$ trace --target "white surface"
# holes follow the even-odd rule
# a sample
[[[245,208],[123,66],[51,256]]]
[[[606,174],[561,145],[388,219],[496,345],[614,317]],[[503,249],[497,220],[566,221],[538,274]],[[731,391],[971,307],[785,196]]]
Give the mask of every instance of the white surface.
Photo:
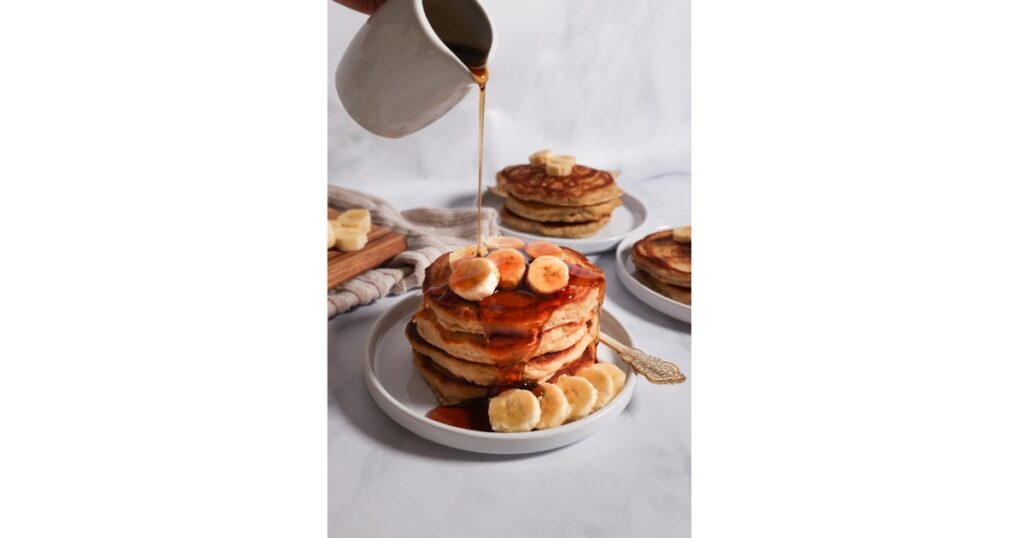
[[[647,211],[642,201],[628,193],[622,194],[621,199],[624,204],[613,210],[612,216],[608,223],[597,233],[590,237],[577,239],[567,238],[555,238],[522,232],[506,226],[502,224],[500,210],[504,203],[504,199],[489,192],[485,192],[484,205],[499,211],[498,223],[503,235],[508,235],[521,238],[529,242],[540,240],[554,241],[561,245],[566,246],[584,254],[594,254],[615,248],[625,237],[645,224],[647,217]]]
[[[641,380],[627,409],[606,429],[581,443],[531,456],[491,456],[454,450],[417,437],[396,424],[373,403],[362,376],[367,333],[377,317],[401,299],[394,296],[337,317],[329,323],[328,480],[329,526],[331,537],[537,536],[537,529],[557,529],[559,537],[689,537],[690,513],[690,398],[692,381],[690,355],[690,326],[648,307],[629,293],[615,275],[614,250],[590,257],[607,275],[606,299],[642,349],[677,363],[690,380],[679,386],[655,386]],[[649,227],[690,221],[689,137],[689,2],[572,2],[573,18],[568,18],[569,2],[486,1],[496,37],[489,84],[484,166],[487,181],[505,164],[525,162],[529,153],[543,147],[576,154],[581,163],[622,171],[621,188],[646,204]],[[397,208],[469,206],[476,190],[476,99],[467,98],[434,124],[401,140],[382,139],[360,129],[344,113],[332,87],[328,87],[330,181],[386,198]],[[325,68],[331,74],[347,43],[365,17],[330,4],[330,48]]]
[[[664,226],[656,228],[641,230],[627,237],[621,242],[616,250],[616,272],[618,277],[628,291],[646,304],[668,315],[690,324],[692,312],[691,306],[671,299],[648,287],[633,276],[636,269],[631,256],[632,246],[637,241],[656,230],[669,228],[671,226]],[[683,225],[681,223],[673,226]]]
[[[609,425],[629,403],[637,382],[637,375],[613,352],[604,345],[598,345],[598,359],[602,362],[612,362],[628,374],[622,389],[608,404],[584,418],[556,428],[520,433],[479,432],[451,426],[426,418],[427,413],[438,405],[434,395],[413,364],[405,329],[410,318],[422,303],[420,294],[413,293],[408,295],[375,321],[368,338],[364,371],[367,387],[374,400],[386,414],[411,432],[430,440],[457,449],[490,454],[529,454],[558,448],[583,440]],[[633,343],[628,331],[606,307],[601,316],[601,329],[612,337],[628,345]]]

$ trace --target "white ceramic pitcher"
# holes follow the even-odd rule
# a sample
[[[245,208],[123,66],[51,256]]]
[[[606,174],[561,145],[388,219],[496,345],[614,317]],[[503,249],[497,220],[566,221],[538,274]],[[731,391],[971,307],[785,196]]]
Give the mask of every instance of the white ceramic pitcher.
[[[338,65],[335,75],[336,89],[345,109],[354,120],[367,130],[383,137],[396,138],[410,134],[437,120],[458,103],[476,84],[470,71],[444,43],[454,43],[490,53],[493,39],[491,24],[483,6],[475,0],[388,0],[366,22],[351,41]]]

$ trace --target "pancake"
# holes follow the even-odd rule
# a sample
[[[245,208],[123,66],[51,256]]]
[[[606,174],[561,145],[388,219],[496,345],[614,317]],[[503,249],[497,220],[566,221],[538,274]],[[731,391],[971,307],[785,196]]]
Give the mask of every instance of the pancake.
[[[583,255],[571,249],[562,247],[564,260],[570,265],[570,284],[565,293],[545,298],[540,307],[551,308],[551,313],[540,329],[548,329],[585,319],[598,307],[603,299],[604,287],[603,272]],[[426,269],[423,286],[424,305],[431,309],[441,326],[450,331],[485,334],[480,312],[480,303],[465,300],[450,292],[446,287],[451,272],[448,262],[448,254],[443,254]]]
[[[587,222],[599,220],[611,215],[612,211],[623,203],[619,198],[615,198],[610,201],[592,205],[580,206],[560,206],[547,204],[540,202],[522,200],[514,196],[507,196],[505,204],[513,214],[530,220],[543,222],[566,223]]]
[[[430,387],[438,401],[442,405],[460,405],[476,399],[485,397],[494,392],[495,388],[478,385],[452,376],[427,356],[413,350],[413,361],[421,375]],[[596,349],[596,343],[592,343],[584,351],[580,358],[568,364],[548,378],[548,382],[553,382],[562,375],[573,375],[583,368],[595,363]]]
[[[419,323],[411,321],[406,328],[406,335],[414,351],[429,357],[434,363],[452,376],[478,385],[491,386],[498,382],[500,371],[498,366],[462,360],[453,356],[444,349],[433,345],[419,335],[416,327]],[[596,323],[588,323],[584,335],[568,348],[539,356],[526,362],[523,368],[522,379],[527,382],[539,382],[547,380],[560,370],[581,357],[588,347],[594,343],[598,333]]]
[[[609,222],[610,216],[604,217],[596,221],[566,223],[556,222],[540,222],[524,218],[514,213],[506,205],[500,210],[501,222],[510,228],[529,233],[539,234],[550,237],[573,238],[585,238],[595,234]]]
[[[500,354],[488,349],[488,344],[484,335],[480,334],[450,331],[441,326],[434,312],[427,308],[416,313],[412,319],[419,337],[431,345],[441,349],[456,358],[480,364],[494,364],[501,362]],[[540,333],[537,347],[527,359],[569,348],[588,333],[588,325],[596,316],[595,310],[577,321],[544,330]]]
[[[687,305],[691,305],[691,288],[687,287],[677,286],[663,282],[643,270],[637,270],[635,275],[638,280],[648,287],[674,300]]]
[[[614,178],[610,173],[576,164],[568,176],[548,176],[543,168],[522,164],[507,167],[498,172],[496,179],[499,189],[522,200],[534,201],[557,206],[586,206],[609,202],[621,195],[622,191],[616,186]]]
[[[691,244],[677,242],[672,239],[672,230],[662,230],[648,235],[634,244],[632,248],[632,259],[637,268],[643,270],[662,282],[676,286],[689,287],[691,283]]]

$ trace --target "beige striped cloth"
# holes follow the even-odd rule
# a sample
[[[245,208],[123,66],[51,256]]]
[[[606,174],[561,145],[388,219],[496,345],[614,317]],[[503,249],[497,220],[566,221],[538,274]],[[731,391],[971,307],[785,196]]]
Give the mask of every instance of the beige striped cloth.
[[[382,199],[361,192],[329,185],[328,204],[337,209],[365,208],[369,210],[374,224],[385,226],[405,236],[407,249],[378,268],[367,271],[328,292],[328,318],[389,295],[398,294],[422,286],[426,267],[440,255],[457,247],[475,242],[477,215],[475,208],[450,209],[420,208],[399,212]],[[484,237],[499,234],[496,211],[490,208],[483,208],[482,233]]]

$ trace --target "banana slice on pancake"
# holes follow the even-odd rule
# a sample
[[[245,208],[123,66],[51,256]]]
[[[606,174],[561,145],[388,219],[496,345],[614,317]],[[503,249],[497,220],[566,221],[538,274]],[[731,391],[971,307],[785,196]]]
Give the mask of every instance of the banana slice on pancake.
[[[533,258],[535,258],[546,255],[562,258],[563,254],[562,248],[548,241],[541,240],[529,243],[524,248],[526,253]]]
[[[477,248],[474,244],[468,246],[458,247],[449,254],[448,261],[450,269],[454,270],[456,262],[457,262],[463,259],[477,257]],[[481,247],[480,257],[486,256],[487,252],[486,247]]]
[[[567,264],[560,258],[546,255],[535,258],[529,265],[526,278],[529,286],[534,292],[541,294],[550,294],[565,288],[569,282],[569,270]]]
[[[456,265],[449,278],[449,287],[456,294],[469,301],[479,301],[493,294],[498,285],[500,276],[497,266],[490,260],[486,258],[465,258]]]
[[[585,379],[597,390],[597,398],[595,403],[593,409],[597,410],[601,408],[615,396],[616,392],[614,382],[611,375],[602,369],[596,369],[591,366],[580,370],[576,375]]]
[[[579,376],[567,376],[563,375],[557,380],[556,384],[563,392],[570,407],[570,412],[568,420],[576,420],[587,416],[593,409],[598,397],[597,391],[587,379]]]
[[[507,236],[490,236],[484,241],[484,245],[490,250],[507,249],[522,249],[526,245],[525,241],[518,238]]]
[[[553,153],[548,149],[544,149],[539,151],[535,152],[530,155],[529,160],[530,164],[535,167],[544,168],[547,158]]]
[[[491,427],[495,432],[529,432],[540,422],[542,414],[540,402],[532,392],[521,389],[512,389],[504,392],[490,400],[488,407],[488,415]]]
[[[571,174],[576,161],[574,156],[561,155],[559,156],[548,156],[544,165],[546,174],[550,176],[566,176]]]
[[[541,412],[541,416],[539,421],[535,427],[539,430],[560,426],[567,420],[571,411],[567,398],[561,388],[554,384],[548,383],[541,383],[537,386],[542,390],[539,400]]]
[[[683,243],[690,243],[692,239],[691,238],[692,233],[691,229],[691,225],[684,226],[673,229],[672,233],[672,237],[675,241]]]
[[[509,290],[517,288],[522,280],[527,268],[527,263],[525,257],[517,250],[509,248],[502,248],[489,253],[486,259],[490,260],[497,266],[499,274],[498,288],[504,290]]]

